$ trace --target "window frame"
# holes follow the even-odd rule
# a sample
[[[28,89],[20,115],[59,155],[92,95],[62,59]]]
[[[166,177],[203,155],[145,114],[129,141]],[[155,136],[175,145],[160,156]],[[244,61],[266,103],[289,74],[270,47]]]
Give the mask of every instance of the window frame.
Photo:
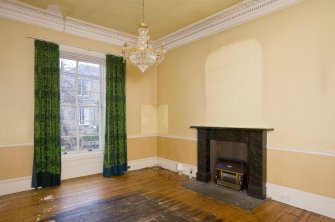
[[[66,59],[76,61],[75,85],[74,89],[75,91],[76,100],[75,104],[60,104],[60,109],[63,105],[63,107],[74,107],[76,110],[76,117],[75,121],[76,127],[76,134],[73,136],[60,136],[63,137],[72,137],[76,138],[76,145],[77,143],[76,151],[69,151],[61,153],[63,154],[69,154],[73,155],[78,154],[92,152],[102,152],[104,149],[104,143],[105,121],[105,91],[106,67],[106,63],[105,54],[85,50],[72,47],[64,46],[60,48],[60,59]],[[100,92],[99,115],[100,119],[99,126],[99,149],[80,150],[80,138],[83,137],[80,133],[80,126],[86,126],[84,118],[84,124],[80,124],[81,122],[80,110],[90,106],[89,105],[81,107],[78,102],[79,97],[90,97],[89,86],[89,81],[87,87],[87,95],[79,95],[78,82],[79,84],[79,74],[78,67],[80,62],[83,62],[97,64],[99,65],[100,78],[99,76],[100,86]],[[81,78],[80,80],[85,80],[85,78]],[[95,117],[94,120],[96,122]],[[91,135],[84,135],[89,136]],[[60,84],[61,87],[61,81]]]

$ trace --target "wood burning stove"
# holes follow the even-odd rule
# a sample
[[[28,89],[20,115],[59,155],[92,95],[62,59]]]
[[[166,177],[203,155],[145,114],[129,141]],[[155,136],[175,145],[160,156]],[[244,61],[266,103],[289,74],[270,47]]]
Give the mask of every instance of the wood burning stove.
[[[246,183],[245,184],[246,174],[246,169],[245,164],[246,163],[242,162],[223,160],[218,160],[215,169],[215,183],[232,188],[239,190],[243,189]]]

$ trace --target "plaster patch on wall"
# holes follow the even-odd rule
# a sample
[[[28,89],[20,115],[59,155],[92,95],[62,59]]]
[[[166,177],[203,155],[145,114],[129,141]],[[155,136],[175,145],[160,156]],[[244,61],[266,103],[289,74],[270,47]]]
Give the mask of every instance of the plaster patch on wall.
[[[168,134],[168,105],[156,105],[158,106],[152,105],[142,105],[141,110],[141,134]]]
[[[205,77],[206,101],[206,122],[209,124],[236,126],[263,125],[262,112],[262,61],[261,46],[256,40],[248,39],[231,44],[217,49],[209,54],[206,61]]]
[[[153,105],[142,105],[141,108],[141,134],[156,134],[157,132],[157,107]]]

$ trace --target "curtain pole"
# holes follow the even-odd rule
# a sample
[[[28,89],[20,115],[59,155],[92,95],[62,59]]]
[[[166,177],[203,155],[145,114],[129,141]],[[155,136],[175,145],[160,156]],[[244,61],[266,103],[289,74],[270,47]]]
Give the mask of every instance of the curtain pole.
[[[24,36],[27,38],[36,40],[40,40],[49,42],[54,43],[60,45],[68,46],[82,49],[95,52],[103,53],[107,55],[108,54],[116,56],[120,56],[123,57],[120,55],[109,52],[105,52],[92,49],[80,47],[67,44],[60,42],[59,42],[52,40],[38,37],[28,36]]]

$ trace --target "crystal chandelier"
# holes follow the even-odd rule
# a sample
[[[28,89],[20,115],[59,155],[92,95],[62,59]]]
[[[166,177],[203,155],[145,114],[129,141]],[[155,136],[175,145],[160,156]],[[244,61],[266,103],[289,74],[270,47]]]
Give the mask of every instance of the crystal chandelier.
[[[123,46],[122,55],[125,61],[130,62],[137,67],[143,72],[151,65],[160,63],[163,59],[166,52],[164,48],[164,43],[160,48],[154,49],[150,42],[150,37],[148,33],[148,27],[144,21],[144,0],[142,0],[142,23],[140,24],[138,29],[139,35],[136,47],[132,48],[125,42]]]

